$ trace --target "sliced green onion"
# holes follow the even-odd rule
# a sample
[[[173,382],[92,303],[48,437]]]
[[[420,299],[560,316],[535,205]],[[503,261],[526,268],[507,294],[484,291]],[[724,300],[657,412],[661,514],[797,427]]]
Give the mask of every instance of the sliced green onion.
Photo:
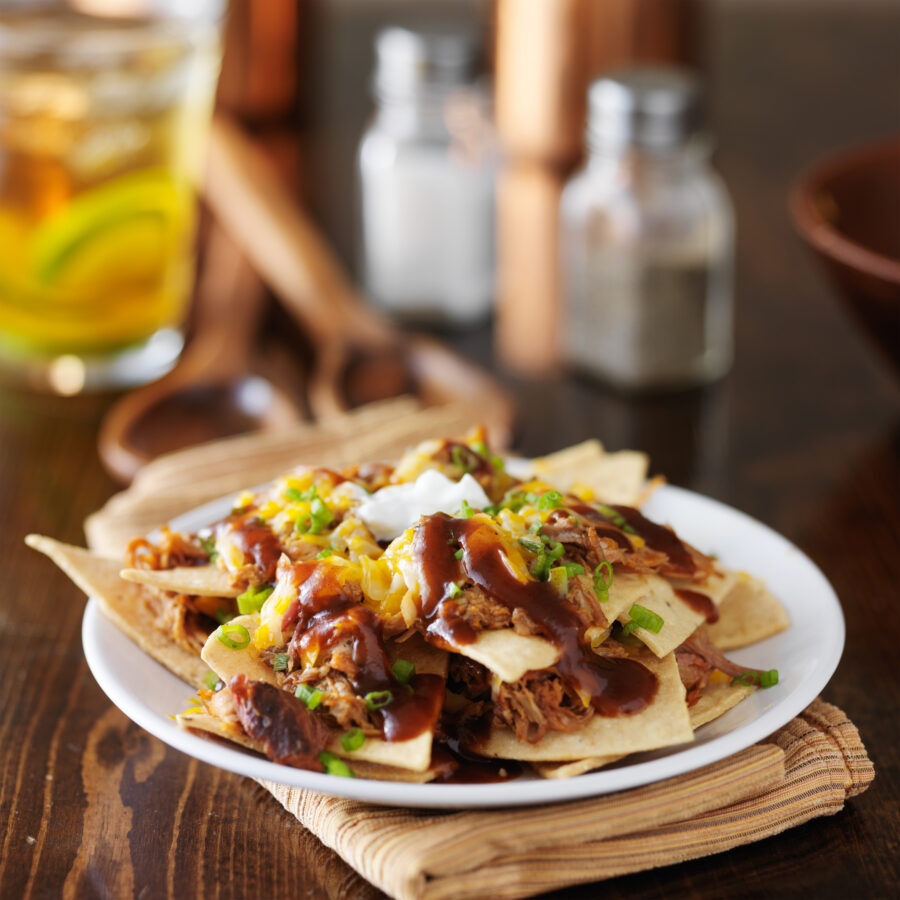
[[[460,585],[456,582],[450,582],[448,589],[448,597],[454,598],[461,595],[462,591]]]
[[[593,575],[593,584],[596,596],[602,602],[608,601],[608,592],[613,582],[613,572],[612,565],[607,560],[603,560],[595,569]]]
[[[567,576],[571,577],[577,575],[581,575],[585,573],[585,569],[583,565],[572,562],[567,562],[562,565],[566,572]]]
[[[623,516],[610,506],[599,504],[596,507],[598,511],[623,531],[630,534],[637,534],[636,530],[628,524]]]
[[[563,545],[559,542],[551,541],[547,541],[542,548],[531,570],[532,575],[537,579],[541,581],[547,581],[553,563],[563,555],[565,551]]]
[[[551,490],[541,495],[538,501],[538,509],[543,510],[556,509],[563,505],[563,500],[562,495],[559,491]]]
[[[295,697],[303,702],[309,710],[313,710],[320,705],[325,695],[323,691],[311,688],[308,684],[300,684],[295,692]]]
[[[464,550],[461,546],[454,554],[455,559],[460,560],[463,558],[464,554]]]
[[[327,774],[342,777],[354,777],[352,771],[346,763],[334,755],[326,751],[323,751],[317,756]]]
[[[333,555],[333,550],[329,547],[325,548],[318,553],[315,558],[318,559],[325,559]]]
[[[415,664],[410,661],[402,659],[398,659],[392,667],[392,673],[396,680],[403,684],[407,684],[415,673]]]
[[[238,623],[222,624],[216,631],[215,636],[220,642],[231,649],[242,649],[250,644],[250,634],[246,627]]]
[[[553,567],[549,571],[549,582],[558,593],[564,596],[568,593],[568,575],[564,566]]]
[[[539,553],[543,550],[543,546],[541,542],[525,538],[520,538],[518,542],[523,547],[533,553]]]
[[[204,538],[200,538],[200,543],[209,558],[210,562],[215,562],[219,555],[216,549],[215,538],[211,535]]]
[[[344,750],[348,752],[352,752],[361,748],[365,741],[365,736],[361,728],[355,727],[344,733],[341,737],[341,744]]]
[[[209,690],[215,690],[217,685],[220,680],[218,675],[214,672],[210,670],[206,675],[204,679],[206,686]]]
[[[226,624],[236,617],[234,613],[231,613],[223,609],[217,609],[215,612],[215,619],[222,625]]]
[[[451,457],[453,464],[465,474],[470,472],[476,467],[471,462],[471,456],[469,459],[463,458],[472,453],[468,448],[461,445],[454,445],[451,451]]]
[[[477,441],[472,445],[472,449],[481,456],[489,461],[495,470],[499,472],[505,471],[505,464],[502,458],[495,454],[492,454],[487,444],[483,441]]]
[[[383,708],[392,702],[393,698],[393,693],[389,690],[370,692],[365,695],[364,699],[368,709],[374,711]]]
[[[458,518],[471,518],[474,514],[474,510],[471,506],[468,501],[464,499],[462,502],[461,510],[457,515]]]
[[[270,596],[274,589],[273,585],[256,585],[249,588],[237,597],[236,600],[239,612],[245,615],[257,612],[261,609],[266,599]]]
[[[317,486],[314,485],[306,491],[301,491],[293,486],[288,488],[282,493],[285,498],[293,502],[309,502],[318,497]]]
[[[547,541],[546,546],[548,549],[548,554],[551,561],[555,561],[564,555],[565,549],[561,542],[553,541]]]
[[[273,670],[276,672],[287,671],[289,666],[290,658],[289,653],[277,653],[273,659]]]
[[[537,500],[535,493],[510,490],[505,494],[503,499],[499,505],[500,509],[508,509],[513,512],[518,512],[527,503],[535,503]]]
[[[297,532],[318,535],[334,520],[334,515],[321,498],[317,496],[311,499],[310,508],[310,513],[298,517],[295,523]]]
[[[498,505],[490,505],[483,508],[483,512],[493,517],[497,516],[502,508]]]
[[[764,671],[749,670],[733,678],[731,682],[732,685],[741,684],[748,686],[758,686],[762,688],[768,688],[777,684],[779,679],[779,675],[776,669]]]
[[[644,607],[635,603],[629,611],[630,621],[624,625],[623,634],[628,635],[637,628],[640,627],[654,633],[659,633],[664,624],[664,620],[659,615]]]
[[[543,527],[541,522],[535,520],[529,527],[529,532],[536,535],[540,535]]]
[[[334,517],[333,513],[321,499],[317,497],[312,500],[311,505],[311,514],[314,526],[311,531],[315,534],[319,533],[333,521]]]

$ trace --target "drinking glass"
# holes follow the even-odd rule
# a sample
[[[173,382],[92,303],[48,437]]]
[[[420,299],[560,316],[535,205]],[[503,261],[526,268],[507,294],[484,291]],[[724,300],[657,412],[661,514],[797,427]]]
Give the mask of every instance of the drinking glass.
[[[52,2],[0,0],[0,376],[64,394],[142,383],[164,374],[177,361],[183,342],[181,328],[193,284],[196,190],[220,62],[221,0],[73,0]]]

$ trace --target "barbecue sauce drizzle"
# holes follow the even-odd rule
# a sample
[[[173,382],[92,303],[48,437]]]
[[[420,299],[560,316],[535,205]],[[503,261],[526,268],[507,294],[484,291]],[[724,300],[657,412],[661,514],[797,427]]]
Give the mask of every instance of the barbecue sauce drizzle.
[[[363,697],[372,692],[391,691],[392,699],[387,705],[372,712],[372,718],[379,724],[383,738],[389,741],[407,741],[434,727],[443,703],[445,685],[439,676],[431,674],[416,674],[409,680],[409,688],[395,679],[384,644],[381,621],[373,611],[361,603],[338,580],[332,567],[311,562],[289,563],[285,561],[279,565],[279,579],[290,578],[296,590],[295,598],[286,611],[282,621],[282,630],[294,630],[288,651],[296,662],[304,655],[321,656],[350,636],[355,673],[347,675],[356,696]]]
[[[674,593],[697,613],[704,615],[707,623],[711,624],[719,620],[719,613],[717,607],[709,596],[700,592],[685,588],[675,588]]]
[[[454,612],[453,583],[470,580],[510,610],[522,609],[544,637],[562,652],[555,668],[559,675],[582,695],[589,696],[592,707],[603,717],[637,713],[647,707],[658,690],[658,678],[636,660],[600,657],[582,644],[584,625],[574,607],[562,598],[549,583],[536,581],[523,583],[514,577],[503,560],[502,548],[491,526],[472,518],[458,519],[439,513],[423,519],[417,527],[414,545],[422,577],[422,610],[427,623],[427,634],[436,642],[452,648],[474,641],[475,631]],[[457,545],[463,549],[461,561],[455,558]]]
[[[215,529],[217,533],[227,532],[233,539],[245,558],[251,561],[258,574],[260,583],[265,583],[273,579],[281,550],[280,542],[269,526],[255,512],[251,510],[240,514],[231,516],[216,525]]]

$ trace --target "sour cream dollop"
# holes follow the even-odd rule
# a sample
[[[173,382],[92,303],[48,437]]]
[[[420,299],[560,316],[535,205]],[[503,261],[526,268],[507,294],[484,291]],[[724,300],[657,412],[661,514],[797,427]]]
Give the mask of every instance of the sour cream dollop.
[[[452,515],[461,509],[465,500],[474,508],[483,508],[490,504],[490,500],[476,480],[468,473],[457,483],[435,470],[426,470],[414,482],[384,487],[366,498],[354,512],[367,526],[378,541],[392,540],[416,523],[421,516],[442,512]]]

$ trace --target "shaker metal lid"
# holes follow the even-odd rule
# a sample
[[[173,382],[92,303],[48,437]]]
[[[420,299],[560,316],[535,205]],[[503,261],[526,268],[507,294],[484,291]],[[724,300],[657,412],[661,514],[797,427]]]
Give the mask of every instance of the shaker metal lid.
[[[664,149],[682,144],[701,130],[703,118],[701,85],[698,78],[689,70],[662,66],[636,66],[613,71],[592,82],[588,94],[588,139],[592,146],[615,148],[631,144],[651,149]]]
[[[466,83],[476,75],[478,63],[478,46],[473,36],[463,32],[427,32],[398,27],[390,27],[380,31],[375,38],[376,64],[373,86],[378,93],[406,92],[421,87],[451,87]]]

